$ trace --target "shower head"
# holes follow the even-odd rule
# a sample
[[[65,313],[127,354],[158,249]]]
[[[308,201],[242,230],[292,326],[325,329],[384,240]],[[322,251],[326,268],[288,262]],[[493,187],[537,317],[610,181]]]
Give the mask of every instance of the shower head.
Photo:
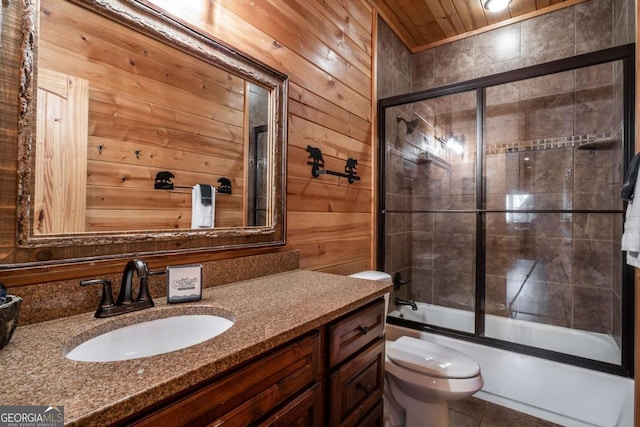
[[[397,115],[396,119],[397,123],[400,123],[401,121],[405,123],[407,128],[406,131],[407,135],[413,133],[417,127],[419,119],[417,118],[414,119],[410,121],[408,121],[399,115]]]

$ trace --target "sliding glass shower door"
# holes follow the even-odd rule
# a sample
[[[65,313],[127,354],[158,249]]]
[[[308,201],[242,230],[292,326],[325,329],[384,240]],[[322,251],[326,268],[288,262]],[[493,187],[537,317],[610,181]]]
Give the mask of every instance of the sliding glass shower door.
[[[621,364],[622,253],[620,247],[623,208],[620,196],[624,166],[623,133],[623,65],[621,60],[489,87],[485,89],[484,142],[484,161],[486,225],[486,301],[485,336],[616,364]]]
[[[633,286],[631,270],[624,266],[620,244],[625,211],[619,195],[626,167],[632,152],[632,48],[626,46],[430,90],[386,99],[379,102],[381,161],[379,267],[399,276],[391,300],[390,322],[476,340],[487,344],[624,375],[631,371]]]
[[[476,91],[466,91],[388,109],[386,115],[388,120],[386,182],[391,184],[387,189],[386,271],[399,272],[411,283],[410,287],[399,292],[397,297],[467,312],[454,321],[432,316],[431,323],[437,326],[473,333],[474,329],[475,292],[476,198]]]

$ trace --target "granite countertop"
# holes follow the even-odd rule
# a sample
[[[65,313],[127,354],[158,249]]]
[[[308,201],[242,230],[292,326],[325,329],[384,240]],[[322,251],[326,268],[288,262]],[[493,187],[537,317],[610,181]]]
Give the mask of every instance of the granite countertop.
[[[297,270],[216,287],[204,289],[202,301],[168,306],[161,300],[156,301],[156,307],[107,319],[94,319],[93,312],[17,328],[11,341],[0,353],[0,402],[4,405],[64,405],[65,425],[104,425],[119,421],[151,405],[186,389],[324,324],[390,291],[389,284],[318,272]],[[80,341],[79,337],[87,338],[127,324],[179,314],[196,313],[231,315],[235,320],[234,326],[223,334],[197,345],[170,353],[125,361],[92,363],[72,361],[65,358],[63,352]]]

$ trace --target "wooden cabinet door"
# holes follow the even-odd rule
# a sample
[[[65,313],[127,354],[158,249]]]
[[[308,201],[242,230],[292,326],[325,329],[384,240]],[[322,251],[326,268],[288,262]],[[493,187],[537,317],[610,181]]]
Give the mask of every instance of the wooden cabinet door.
[[[333,427],[339,427],[354,426],[382,399],[384,383],[384,339],[379,339],[331,374],[330,378],[329,425]]]
[[[384,423],[383,412],[383,401],[381,400],[366,416],[357,423],[357,427],[383,427]]]
[[[322,387],[320,383],[316,383],[314,386],[304,392],[290,403],[264,422],[259,425],[261,427],[318,427],[322,425],[324,417],[324,411]]]

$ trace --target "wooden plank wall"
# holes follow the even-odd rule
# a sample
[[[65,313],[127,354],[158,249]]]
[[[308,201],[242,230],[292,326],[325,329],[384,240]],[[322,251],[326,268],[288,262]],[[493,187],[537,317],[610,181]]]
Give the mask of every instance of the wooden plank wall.
[[[304,0],[251,2],[247,0],[204,0],[185,3],[168,0],[152,0],[160,7],[176,15],[191,26],[265,63],[289,76],[287,211],[287,249],[300,249],[300,268],[345,274],[375,267],[372,263],[373,242],[372,190],[374,155],[372,147],[372,69],[374,12],[367,0]],[[18,51],[14,48],[0,51],[2,72],[0,83],[0,175],[4,184],[0,191],[0,261],[14,250],[15,234],[15,158],[18,72],[19,62]],[[350,185],[345,178],[324,175],[317,179],[312,178],[305,148],[309,145],[321,148],[327,169],[343,172],[348,156],[358,160],[357,171],[362,180]],[[18,2],[11,3],[4,11],[3,43],[9,47],[20,40],[20,12]],[[106,88],[102,97],[92,102],[102,102],[110,99]],[[121,268],[119,262],[114,264],[114,272]]]
[[[40,15],[39,69],[52,70],[89,81],[89,130],[86,196],[86,227],[82,231],[124,231],[146,229],[191,228],[191,190],[158,191],[153,188],[156,172],[169,170],[175,175],[174,184],[189,187],[201,183],[217,186],[217,179],[224,176],[232,181],[234,194],[216,196],[216,226],[225,227],[243,226],[244,156],[244,80],[209,65],[74,4],[57,0],[42,0]]]
[[[17,160],[17,120],[19,108],[18,99],[18,90],[21,80],[19,71],[20,63],[20,43],[21,9],[17,3],[11,4],[6,7],[4,3],[0,5],[3,10],[0,37],[0,161],[0,263],[7,263],[13,261],[16,241],[16,212],[17,178],[16,166]]]

